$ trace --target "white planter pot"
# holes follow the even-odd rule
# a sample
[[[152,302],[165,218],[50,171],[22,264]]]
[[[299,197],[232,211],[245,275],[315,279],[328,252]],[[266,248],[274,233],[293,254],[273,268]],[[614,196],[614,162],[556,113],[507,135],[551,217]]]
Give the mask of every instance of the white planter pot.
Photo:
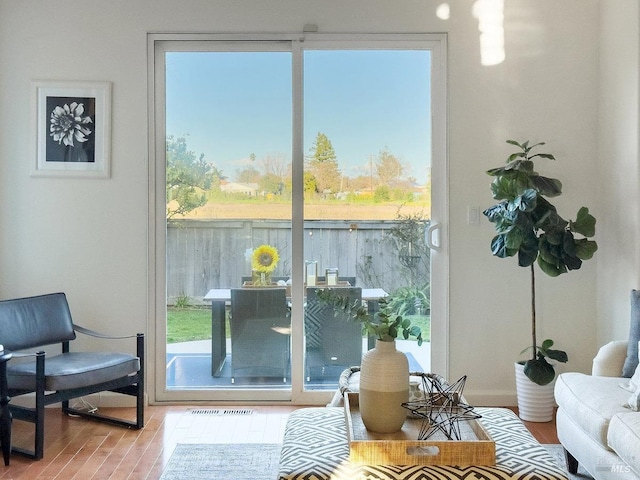
[[[516,386],[519,416],[523,421],[540,422],[548,422],[552,420],[555,405],[554,392],[555,379],[547,385],[541,386],[531,381],[524,373],[524,366],[516,361],[515,368]]]
[[[363,423],[368,430],[380,433],[391,433],[401,430],[407,415],[407,410],[401,404],[408,401],[409,395],[409,369],[407,357],[404,353],[397,351],[395,342],[376,340],[376,347],[364,354],[361,364],[359,394],[359,407]]]

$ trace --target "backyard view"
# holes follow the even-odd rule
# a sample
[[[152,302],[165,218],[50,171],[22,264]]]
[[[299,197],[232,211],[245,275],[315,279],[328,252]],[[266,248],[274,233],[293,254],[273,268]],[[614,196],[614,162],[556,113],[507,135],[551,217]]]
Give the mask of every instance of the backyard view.
[[[335,241],[353,243],[353,236],[361,235],[368,228],[372,233],[362,241],[358,251],[347,258],[349,273],[388,289],[406,288],[406,279],[414,288],[427,271],[428,250],[425,244],[425,230],[428,225],[430,210],[430,184],[428,174],[423,174],[423,184],[409,173],[415,165],[402,162],[387,149],[369,158],[369,174],[350,177],[342,173],[344,169],[327,135],[318,133],[305,159],[304,202],[305,227],[310,231],[304,245],[315,256],[336,256],[336,252],[318,252],[317,248],[326,249],[327,245],[318,245],[320,236],[312,230],[328,231],[348,227],[350,235],[333,237]],[[231,223],[255,220],[263,224],[284,225],[278,221],[290,221],[292,196],[291,164],[285,164],[282,156],[257,159],[251,154],[251,163],[230,177],[206,159],[204,153],[198,154],[189,148],[186,138],[169,136],[167,140],[167,218],[170,231],[176,230],[183,239],[191,227],[230,228]],[[184,281],[179,288],[169,281],[168,290],[169,303],[189,302],[189,297],[198,297],[203,292],[184,287]],[[279,253],[282,261],[274,275],[291,276],[289,243],[286,239]],[[241,249],[234,252],[220,252],[226,263],[246,251]],[[387,254],[386,264],[374,265],[378,254]],[[251,250],[261,243],[256,239],[248,244]],[[255,236],[255,222],[246,234]],[[183,254],[187,246],[182,244],[176,251]],[[219,279],[221,285],[235,280]],[[387,278],[381,281],[385,269]],[[267,240],[274,235],[261,236]],[[245,265],[243,275],[249,274]],[[389,275],[389,271],[396,271],[396,275]]]
[[[210,163],[204,154],[190,150],[185,137],[175,138],[170,135],[167,139],[167,218],[171,220],[180,219],[223,219],[254,218],[289,219],[292,192],[291,165],[278,156],[258,159],[251,153],[251,163],[230,177]],[[410,174],[413,165],[404,163],[386,149],[371,157],[369,165],[362,165],[360,169],[370,171],[352,178],[343,174],[339,160],[330,140],[326,135],[319,133],[306,162],[307,167],[304,179],[305,219],[396,220],[399,214],[418,214],[426,220],[430,215],[430,185],[428,178],[421,184]]]
[[[209,307],[196,307],[192,306],[176,307],[172,306],[168,308],[167,342],[171,344],[191,341],[206,340],[211,338],[211,312]],[[406,318],[411,319],[412,325],[416,325],[421,328],[423,340],[428,342],[430,338],[430,327],[429,316],[425,315],[406,315]],[[227,332],[230,332],[229,327],[227,324]]]
[[[407,167],[386,150],[371,160],[371,175],[351,178],[342,175],[339,163],[330,141],[324,134],[318,134],[313,150],[307,160],[309,164],[305,178],[305,218],[309,220],[386,220],[396,225],[386,233],[391,237],[396,236],[397,255],[401,256],[401,249],[410,242],[418,255],[425,254],[422,230],[428,218],[429,206],[429,185],[418,185],[415,178],[405,175]],[[198,155],[189,149],[185,138],[169,137],[167,141],[167,216],[171,223],[180,225],[180,219],[234,220],[239,219],[285,219],[290,217],[291,188],[290,165],[279,165],[272,158],[259,161],[237,173],[236,178],[244,182],[231,181],[211,163],[207,163],[203,154]],[[168,310],[168,343],[211,338],[210,311],[193,306],[194,300],[189,295],[179,294]],[[428,324],[420,316],[417,321],[428,330]],[[419,299],[413,296],[404,302],[415,304]],[[405,287],[404,296],[409,295]]]
[[[229,377],[232,386],[240,372],[241,333],[228,292],[246,285],[292,283],[294,265],[304,264],[305,287],[327,283],[329,271],[336,271],[338,286],[349,286],[373,312],[381,295],[390,295],[390,308],[421,328],[424,341],[430,342],[430,256],[426,238],[431,212],[430,147],[430,53],[422,50],[310,50],[304,52],[304,131],[295,129],[291,114],[294,102],[290,53],[250,51],[174,52],[166,53],[166,144],[167,293],[166,340],[172,354],[168,356],[168,376],[175,380],[181,371],[194,371],[187,361],[198,361],[216,377]],[[305,387],[322,388],[335,383],[342,368],[359,363],[358,356],[339,362],[349,349],[367,349],[366,335],[339,353],[318,352],[327,329],[321,307],[309,306],[305,288],[305,299],[288,298],[290,312],[303,300],[305,348]],[[303,258],[294,258],[293,224],[302,225]],[[279,350],[280,337],[267,328],[259,348]],[[292,364],[268,383],[273,388],[289,384]],[[294,136],[301,135],[304,154],[299,165],[294,164]],[[413,362],[417,369],[428,363],[428,351]],[[205,350],[194,354],[178,352],[189,344]],[[294,217],[294,202],[303,202],[303,217]],[[269,251],[264,264],[256,263],[257,250]],[[205,299],[205,295],[224,296],[221,304]],[[256,370],[255,377],[268,376],[265,365]],[[254,331],[261,328],[254,318],[247,326]],[[316,360],[320,369],[309,370]],[[353,335],[346,330],[338,337]]]

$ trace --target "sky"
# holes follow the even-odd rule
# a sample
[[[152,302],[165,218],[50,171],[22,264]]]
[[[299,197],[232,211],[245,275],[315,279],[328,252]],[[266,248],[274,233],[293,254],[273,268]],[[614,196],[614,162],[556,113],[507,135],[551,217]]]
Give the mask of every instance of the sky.
[[[342,50],[306,50],[304,56],[304,154],[308,155],[318,133],[323,132],[331,140],[342,173],[351,177],[359,174],[368,175],[370,160],[386,149],[408,167],[410,175],[423,185],[427,180],[431,160],[430,53],[425,50]],[[287,52],[169,52],[166,58],[166,101],[167,135],[186,138],[188,148],[212,163],[232,181],[240,169],[252,163],[250,155],[255,154],[257,161],[267,156],[284,158],[288,164],[291,160],[292,128],[292,91],[291,54]]]

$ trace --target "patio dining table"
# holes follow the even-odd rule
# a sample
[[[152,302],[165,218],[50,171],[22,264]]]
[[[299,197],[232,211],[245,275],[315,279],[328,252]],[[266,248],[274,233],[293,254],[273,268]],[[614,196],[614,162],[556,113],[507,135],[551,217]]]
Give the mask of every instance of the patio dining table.
[[[216,377],[220,376],[225,362],[227,353],[226,348],[226,333],[225,310],[231,299],[231,288],[221,288],[219,289],[211,289],[204,297],[204,301],[211,301],[212,307],[212,361],[211,368],[212,376]],[[382,288],[362,288],[362,299],[367,302],[369,312],[373,313],[379,308],[378,301],[389,294]]]

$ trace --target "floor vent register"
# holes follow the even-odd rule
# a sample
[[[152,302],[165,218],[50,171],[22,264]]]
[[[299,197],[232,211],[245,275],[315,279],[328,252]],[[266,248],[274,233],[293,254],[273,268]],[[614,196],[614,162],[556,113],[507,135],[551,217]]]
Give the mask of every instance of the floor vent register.
[[[223,416],[230,415],[251,415],[254,411],[250,409],[193,409],[189,411],[193,415]]]

